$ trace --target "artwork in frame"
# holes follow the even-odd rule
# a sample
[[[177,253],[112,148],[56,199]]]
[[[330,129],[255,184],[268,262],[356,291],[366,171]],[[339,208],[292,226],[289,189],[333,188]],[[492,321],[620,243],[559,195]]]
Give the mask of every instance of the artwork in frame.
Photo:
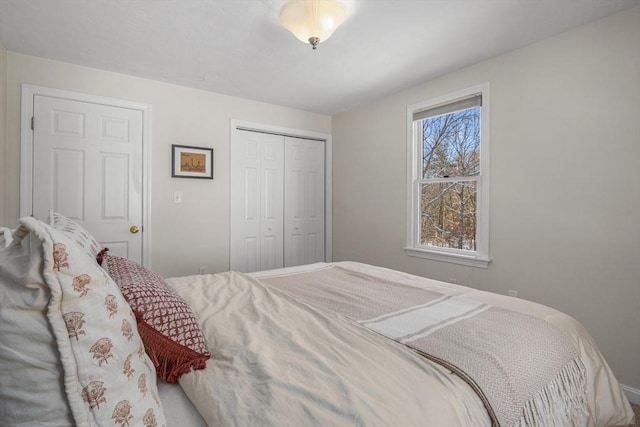
[[[172,177],[213,179],[213,149],[209,148],[190,146],[172,144]]]

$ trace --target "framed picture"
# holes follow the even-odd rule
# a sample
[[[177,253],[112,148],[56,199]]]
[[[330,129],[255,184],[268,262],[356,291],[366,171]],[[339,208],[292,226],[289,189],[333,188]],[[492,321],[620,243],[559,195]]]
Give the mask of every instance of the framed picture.
[[[213,149],[200,147],[177,145],[172,145],[172,177],[213,179]]]

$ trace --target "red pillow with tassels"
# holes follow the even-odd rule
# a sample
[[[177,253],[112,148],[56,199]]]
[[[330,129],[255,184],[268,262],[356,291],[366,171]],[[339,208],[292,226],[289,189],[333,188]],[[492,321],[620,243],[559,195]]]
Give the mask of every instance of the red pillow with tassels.
[[[168,383],[176,383],[179,376],[194,369],[203,369],[210,355],[204,343],[204,337],[196,317],[187,302],[174,291],[161,276],[126,258],[104,254],[103,259],[103,266],[118,285],[123,295],[135,314],[139,333],[144,343],[146,351],[156,367],[157,374]]]

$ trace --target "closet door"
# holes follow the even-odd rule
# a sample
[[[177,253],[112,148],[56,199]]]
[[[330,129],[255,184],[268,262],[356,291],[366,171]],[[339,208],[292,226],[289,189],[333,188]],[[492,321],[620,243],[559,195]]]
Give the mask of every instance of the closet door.
[[[283,210],[284,136],[245,131],[238,131],[238,137],[231,145],[231,213],[230,266],[233,271],[250,272],[283,267],[283,243]]]
[[[310,140],[285,136],[285,172],[284,197],[285,203],[284,248],[285,252],[284,259],[285,267],[325,261],[325,174],[324,141]]]

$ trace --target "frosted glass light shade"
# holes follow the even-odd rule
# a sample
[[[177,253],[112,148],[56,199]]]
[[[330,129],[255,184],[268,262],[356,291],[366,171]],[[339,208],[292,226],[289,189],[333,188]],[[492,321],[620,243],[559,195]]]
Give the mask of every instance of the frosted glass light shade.
[[[303,42],[310,43],[315,50],[317,44],[328,39],[339,25],[342,24],[346,16],[346,9],[344,4],[338,0],[290,0],[282,6],[279,17],[280,23],[292,33],[297,38]]]

